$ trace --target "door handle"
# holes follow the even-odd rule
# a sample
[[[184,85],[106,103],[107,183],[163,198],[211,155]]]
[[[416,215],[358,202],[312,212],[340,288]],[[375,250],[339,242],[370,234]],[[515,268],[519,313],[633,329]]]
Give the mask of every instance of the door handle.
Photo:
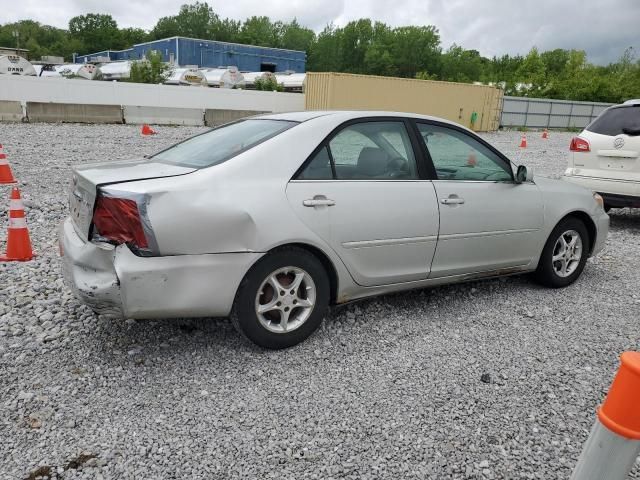
[[[305,207],[328,206],[333,206],[337,203],[334,200],[328,199],[324,197],[314,197],[316,198],[303,200],[303,204]]]
[[[464,204],[465,200],[456,196],[449,196],[451,197],[441,199],[440,201],[442,204],[449,205],[457,205]]]

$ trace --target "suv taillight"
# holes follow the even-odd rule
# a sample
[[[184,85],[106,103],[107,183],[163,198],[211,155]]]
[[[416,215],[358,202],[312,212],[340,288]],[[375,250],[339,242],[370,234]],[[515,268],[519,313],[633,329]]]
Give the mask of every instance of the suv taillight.
[[[93,233],[95,238],[117,244],[125,243],[137,249],[148,249],[148,241],[145,235],[140,215],[136,201],[129,199],[113,197],[108,197],[99,195],[97,199],[93,217],[93,221],[94,229]]]
[[[570,147],[570,151],[575,152],[590,152],[590,145],[588,141],[580,137],[575,137],[571,139]]]

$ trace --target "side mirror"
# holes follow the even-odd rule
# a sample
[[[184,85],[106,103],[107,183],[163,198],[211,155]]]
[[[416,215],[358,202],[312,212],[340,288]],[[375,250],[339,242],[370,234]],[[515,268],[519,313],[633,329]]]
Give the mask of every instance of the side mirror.
[[[519,165],[516,172],[515,180],[518,184],[533,180],[533,170],[528,170],[526,166],[522,165]]]

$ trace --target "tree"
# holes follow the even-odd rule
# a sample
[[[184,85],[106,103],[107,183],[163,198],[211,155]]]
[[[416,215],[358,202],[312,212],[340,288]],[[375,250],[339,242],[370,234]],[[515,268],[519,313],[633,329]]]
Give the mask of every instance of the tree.
[[[157,52],[148,51],[146,55],[146,59],[142,60],[132,61],[131,65],[130,74],[128,81],[138,83],[145,83],[156,84],[164,82],[166,80],[169,66],[163,62],[163,58],[161,53]]]
[[[533,47],[524,59],[515,74],[522,84],[521,91],[528,96],[535,96],[546,86],[546,67],[539,54],[537,48]]]
[[[417,73],[421,71],[432,73],[440,71],[440,58],[441,52],[439,35],[437,29],[433,26],[425,26],[419,27],[411,26],[394,28],[393,33],[394,39],[391,50],[399,75],[405,77],[414,78]]]
[[[119,48],[124,49],[129,48],[136,44],[142,43],[148,40],[148,35],[143,29],[139,28],[125,28],[120,30],[120,44]]]
[[[222,19],[216,18],[213,22],[211,29],[213,39],[226,42],[237,42],[241,26],[241,22],[226,18]]]
[[[283,25],[280,43],[281,48],[304,51],[308,51],[315,40],[316,36],[313,30],[300,26],[295,18],[288,24]]]
[[[474,81],[480,81],[483,76],[483,71],[485,68],[485,63],[477,50],[466,50],[454,43],[441,57],[441,67],[439,77],[442,80],[458,82],[470,83]]]
[[[69,22],[69,32],[72,37],[81,41],[89,52],[98,52],[114,48],[118,48],[120,40],[120,33],[118,29],[116,21],[110,15],[102,14],[90,14],[73,17]]]
[[[176,36],[180,35],[175,15],[169,17],[164,17],[160,18],[154,27],[149,34],[150,39],[154,40]]]
[[[265,78],[257,78],[254,82],[254,87],[256,90],[267,91],[276,91],[280,92],[284,90],[283,86],[277,82],[277,79],[273,76],[269,76]]]
[[[279,44],[279,38],[277,25],[272,23],[268,17],[264,16],[259,17],[255,16],[249,18],[243,23],[239,33],[238,40],[241,43],[271,47],[277,47]]]
[[[312,71],[324,72],[335,71],[342,71],[342,65],[339,58],[340,42],[340,29],[336,29],[333,24],[328,24],[317,37],[316,41],[311,47],[308,53],[307,66],[307,70]]]

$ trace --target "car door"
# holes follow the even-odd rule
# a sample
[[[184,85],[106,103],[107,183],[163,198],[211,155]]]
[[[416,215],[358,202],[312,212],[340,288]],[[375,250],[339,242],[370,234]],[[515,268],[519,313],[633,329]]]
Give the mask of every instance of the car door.
[[[403,118],[361,120],[345,124],[323,142],[305,164],[297,176],[288,184],[287,195],[292,207],[305,224],[326,242],[339,256],[356,282],[364,287],[427,279],[436,246],[439,222],[437,200],[432,182],[423,179],[423,168],[416,157],[415,147],[417,139]]]
[[[439,238],[429,278],[434,278],[526,266],[539,253],[541,228],[544,220],[544,210],[541,194],[535,183],[529,182],[518,184],[514,182],[513,171],[509,162],[477,137],[460,128],[436,122],[416,122],[419,136],[435,169],[437,180],[433,181],[440,209],[440,225]]]

